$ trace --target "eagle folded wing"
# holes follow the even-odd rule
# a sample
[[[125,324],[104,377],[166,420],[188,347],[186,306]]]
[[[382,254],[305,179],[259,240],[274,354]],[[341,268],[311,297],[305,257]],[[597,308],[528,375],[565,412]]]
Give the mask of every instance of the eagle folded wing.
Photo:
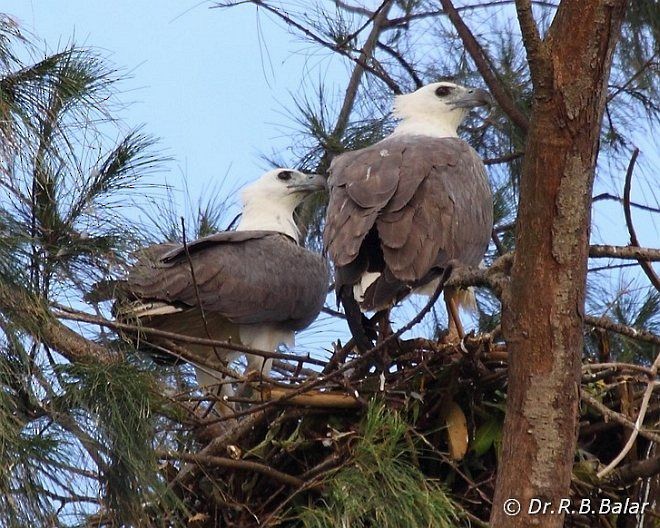
[[[324,240],[325,247],[338,268],[338,286],[355,283],[360,274],[379,266],[387,270],[379,279],[383,284],[374,283],[374,287],[393,294],[397,288],[411,290],[404,284],[415,285],[433,278],[432,269],[438,272],[453,258],[469,265],[477,265],[487,247],[492,223],[492,197],[483,165],[475,151],[463,140],[456,138],[432,138],[417,136],[390,137],[368,148],[338,156],[331,165],[329,181],[330,195]],[[371,297],[384,298],[372,292]]]
[[[328,281],[327,263],[320,256],[301,247],[283,234],[266,231],[246,231],[242,232],[224,232],[196,241],[188,246],[188,254],[183,246],[162,246],[151,251],[150,258],[141,258],[128,276],[127,287],[133,296],[144,300],[159,301],[192,307],[198,305],[198,297],[205,312],[217,312],[235,324],[272,323],[284,323],[293,330],[304,328],[316,317],[324,302]],[[191,262],[198,289],[196,293],[191,272]]]

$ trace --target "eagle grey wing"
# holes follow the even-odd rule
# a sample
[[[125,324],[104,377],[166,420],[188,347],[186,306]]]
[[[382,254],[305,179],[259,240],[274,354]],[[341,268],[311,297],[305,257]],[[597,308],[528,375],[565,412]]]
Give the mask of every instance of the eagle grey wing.
[[[263,230],[250,230],[248,231],[225,231],[212,234],[193,241],[187,244],[187,251],[189,255],[206,248],[222,243],[236,243],[254,239],[259,239],[269,235],[283,235],[275,231]],[[170,250],[161,254],[161,258],[166,262],[175,260],[178,258],[186,258],[186,248],[181,244],[161,244],[151,247],[163,247],[168,246]]]
[[[389,272],[380,279],[388,284],[373,283],[373,288],[393,292],[400,286],[403,291],[406,284],[418,285],[432,278],[431,269],[440,270],[450,259],[457,259],[469,265],[477,265],[486,250],[492,226],[492,197],[481,158],[467,143],[457,138],[434,139],[417,136],[389,138],[361,151],[342,155],[333,163],[329,180],[330,196],[324,241],[325,247],[337,266],[337,285],[354,284],[365,271],[372,271],[374,254],[382,253],[383,262],[379,265]],[[368,201],[369,191],[379,198]],[[374,178],[375,167],[384,172]]]
[[[492,226],[492,197],[483,165],[477,153],[466,143],[459,139],[447,138],[442,140],[430,140],[406,149],[402,171],[402,181],[397,192],[376,223],[386,265],[395,277],[402,281],[413,282],[422,280],[433,267],[440,269],[450,260],[456,259],[468,265],[477,265],[487,248]],[[412,191],[404,185],[403,175],[413,171],[416,175]]]
[[[324,246],[337,266],[347,265],[356,258],[364,239],[373,226],[378,214],[394,195],[399,184],[397,167],[401,164],[401,152],[391,152],[385,148],[381,148],[383,141],[372,146],[358,151],[345,153],[334,159],[329,169],[328,186],[330,190],[330,196],[324,232]]]
[[[220,234],[211,240],[207,237],[203,244],[191,245],[189,251],[199,292],[199,299],[205,311],[220,313],[232,322],[239,324],[264,323],[286,323],[292,330],[306,327],[318,314],[325,299],[328,282],[327,264],[319,255],[300,247],[283,234],[256,231]],[[183,248],[170,249],[157,260],[140,260],[128,275],[127,287],[133,295],[141,299],[160,301],[196,306],[198,302],[190,270],[190,264]]]

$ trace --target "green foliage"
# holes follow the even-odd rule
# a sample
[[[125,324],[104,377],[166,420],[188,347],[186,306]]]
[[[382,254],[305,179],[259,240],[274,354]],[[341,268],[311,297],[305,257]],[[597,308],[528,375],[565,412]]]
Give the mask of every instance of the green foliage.
[[[138,185],[138,179],[156,167],[160,160],[152,151],[154,140],[138,131],[127,132],[109,149],[106,144],[111,120],[109,110],[117,77],[99,56],[88,50],[72,46],[26,66],[12,56],[0,71],[0,111],[3,115],[2,179],[0,185],[0,227],[3,232],[0,255],[5,270],[12,266],[24,273],[24,281],[36,291],[47,295],[55,285],[67,289],[106,273],[140,237],[121,214],[122,208]],[[5,34],[6,42],[12,36]]]
[[[501,441],[502,434],[503,420],[491,417],[481,424],[475,433],[474,439],[472,442],[471,448],[474,453],[479,456],[483,455],[494,445]]]
[[[151,380],[131,365],[70,364],[40,341],[40,325],[51,303],[69,304],[95,280],[108,277],[142,238],[125,215],[135,189],[145,185],[144,177],[162,161],[153,151],[154,140],[138,130],[120,133],[111,114],[117,74],[98,54],[72,45],[27,64],[20,57],[35,56],[34,49],[10,18],[0,15],[0,288],[4,292],[21,291],[28,305],[8,307],[0,317],[0,526],[68,526],[102,506],[111,509],[114,520],[140,518],[145,500],[159,498],[162,492],[152,448],[155,437],[154,392]],[[80,332],[92,338],[91,327]]]
[[[342,467],[325,478],[323,498],[316,504],[299,508],[292,515],[296,518],[295,525],[306,528],[333,528],[338,526],[395,528],[454,527],[460,524],[459,508],[452,501],[438,482],[428,479],[414,462],[417,455],[415,446],[408,440],[409,426],[399,413],[389,411],[381,403],[375,402],[370,405],[362,423],[360,436],[351,444],[349,459]]]
[[[111,365],[95,364],[88,365],[76,364],[61,365],[56,369],[64,391],[56,401],[54,412],[72,414],[98,450],[97,455],[102,458],[104,484],[108,509],[118,512],[128,521],[138,519],[142,512],[142,504],[149,493],[158,492],[159,482],[155,478],[156,461],[152,448],[155,431],[153,406],[157,404],[152,379],[128,364],[116,363]]]

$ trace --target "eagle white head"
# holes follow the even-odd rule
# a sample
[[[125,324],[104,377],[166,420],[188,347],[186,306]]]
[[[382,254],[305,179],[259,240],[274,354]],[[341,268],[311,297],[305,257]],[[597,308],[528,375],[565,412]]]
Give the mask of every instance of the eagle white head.
[[[241,219],[236,229],[240,231],[253,230],[271,230],[281,232],[299,241],[300,234],[293,217],[294,210],[308,195],[325,188],[326,180],[323,176],[315,174],[305,174],[297,170],[284,168],[278,168],[265,173],[258,179],[244,188],[241,194],[243,207]]]
[[[458,127],[469,113],[470,109],[479,106],[489,106],[493,103],[491,96],[485,90],[465,87],[449,82],[437,82],[422,87],[412,93],[396,96],[394,103],[394,116],[402,120],[392,135],[406,134],[439,137],[456,137]]]

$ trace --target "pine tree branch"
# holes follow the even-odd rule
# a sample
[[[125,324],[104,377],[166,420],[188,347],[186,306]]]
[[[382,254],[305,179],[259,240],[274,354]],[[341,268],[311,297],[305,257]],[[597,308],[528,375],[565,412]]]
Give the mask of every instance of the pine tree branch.
[[[42,306],[40,301],[32,296],[19,286],[0,282],[0,311],[19,323],[20,327],[32,335],[35,341],[42,343],[55,350],[70,361],[87,363],[92,362],[110,363],[117,360],[118,356],[106,348],[92,341],[85,338],[62,324],[54,318],[52,313]]]
[[[412,21],[436,17],[445,14],[444,10],[429,11],[414,13],[389,20],[388,27],[396,27],[408,25]],[[516,0],[495,0],[487,2],[477,3],[470,2],[469,5],[455,7],[456,12],[471,11],[479,9],[485,9],[507,5],[514,4]],[[548,8],[555,8],[558,6],[552,2],[533,0],[532,4]]]
[[[392,4],[393,3],[386,0],[374,11],[369,14],[366,21],[357,29],[343,38],[340,46],[347,45],[352,40],[356,38],[363,31],[367,28],[372,21],[374,21],[374,28],[376,25],[383,26],[382,22],[379,23],[375,20],[378,16],[381,13],[385,10],[389,10]],[[388,15],[385,14],[385,21]]]
[[[636,246],[591,245],[589,251],[590,258],[612,258],[651,261],[660,261],[660,249],[650,248],[645,248]]]
[[[393,0],[385,0],[375,13],[372,30],[367,38],[351,75],[346,91],[343,103],[338,116],[332,135],[336,137],[343,135],[348,123],[365,69],[365,64],[372,58],[389,11],[393,3]],[[395,93],[401,93],[400,89],[396,88]]]
[[[413,81],[416,87],[417,88],[421,88],[424,84],[412,65],[396,50],[388,45],[384,43],[379,41],[377,46],[384,51],[396,60],[402,68],[406,71]]]
[[[449,19],[454,26],[460,37],[466,49],[472,58],[478,70],[495,99],[502,109],[508,116],[514,124],[524,131],[528,130],[529,122],[527,117],[516,104],[512,97],[506,90],[495,74],[490,61],[485,52],[459,14],[453,4],[451,0],[439,0],[442,6]]]
[[[550,97],[550,92],[552,85],[553,70],[548,48],[541,38],[538,28],[533,16],[531,0],[515,0],[517,15],[521,31],[523,43],[526,49],[529,66],[532,80],[535,90],[535,96],[540,99],[546,99]]]
[[[632,82],[652,66],[657,67],[660,63],[656,62],[657,52],[639,68],[622,86],[616,88],[616,90],[608,95],[607,99],[608,103],[618,96],[621,92],[625,91]]]
[[[249,0],[246,2],[218,2],[215,7],[232,7],[244,3],[251,3],[269,12],[313,41],[322,46],[336,53],[345,57],[363,68],[385,83],[394,93],[400,93],[401,91],[398,85],[384,70],[376,68],[364,61],[359,57],[355,57],[346,49],[334,43],[328,42],[300,23],[295,21],[292,17],[261,0]]]
[[[595,317],[586,315],[584,318],[584,323],[588,325],[593,326],[614,332],[625,336],[631,338],[650,343],[656,345],[660,345],[660,336],[654,334],[648,331],[617,323],[608,318],[603,316],[599,317]]]
[[[368,17],[373,18],[374,12],[361,6],[351,5],[346,3],[341,0],[334,0],[335,5],[346,11],[350,13],[357,14]]]

